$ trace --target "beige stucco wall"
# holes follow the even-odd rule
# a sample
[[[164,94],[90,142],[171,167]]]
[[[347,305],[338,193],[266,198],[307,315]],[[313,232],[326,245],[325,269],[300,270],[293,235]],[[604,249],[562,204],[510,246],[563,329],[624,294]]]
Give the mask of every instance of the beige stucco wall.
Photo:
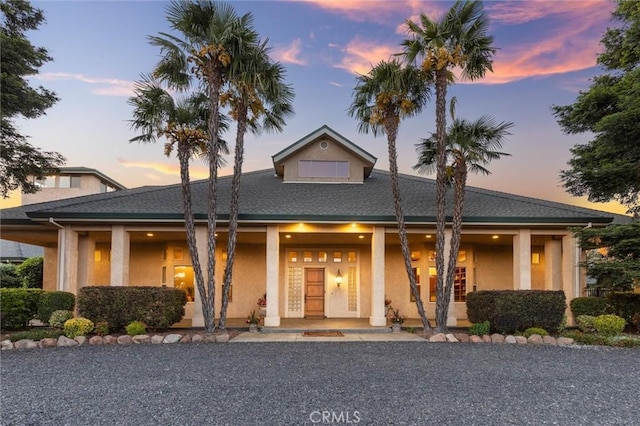
[[[99,178],[93,175],[81,175],[81,179],[80,188],[71,188],[45,187],[32,194],[22,193],[22,204],[24,205],[75,197],[100,193],[101,191]],[[56,177],[56,183],[59,180],[59,176]]]
[[[236,256],[234,264],[232,286],[232,300],[228,303],[227,316],[230,318],[244,318],[248,316],[253,309],[258,310],[257,300],[264,295],[266,288],[266,249],[264,245],[252,244],[241,244],[237,246]],[[220,255],[218,267],[220,277],[217,281],[217,289],[219,295],[222,290],[222,280],[225,263]],[[216,296],[217,302],[217,312],[219,312],[221,304],[221,298]]]
[[[58,271],[57,268],[58,252],[57,247],[44,247],[43,256],[43,289],[47,291],[52,291],[57,290],[57,275]]]
[[[129,268],[129,286],[161,286],[162,255],[163,245],[158,243],[154,244],[144,243],[132,243],[130,248],[131,258]],[[190,260],[188,255],[182,263],[176,263],[177,266],[190,265]]]
[[[93,280],[89,279],[90,285],[101,285],[106,286],[110,285],[110,248],[109,244],[103,244],[96,244],[96,250],[99,254],[97,259],[95,259],[95,252],[94,255],[94,271]]]
[[[506,290],[513,289],[513,268],[512,264],[513,258],[513,251],[512,246],[500,245],[479,245],[475,247],[476,251],[475,282],[478,291],[483,290]]]
[[[540,290],[551,289],[549,288],[545,288],[545,259],[544,246],[532,246],[531,253],[539,253],[540,260],[538,264],[531,263],[531,270],[532,290]]]
[[[324,138],[313,142],[284,161],[284,182],[301,181],[316,181],[329,182],[334,181],[343,182],[362,183],[364,179],[364,164],[362,160],[344,149],[340,145],[328,138]],[[349,179],[309,178],[298,178],[298,160],[341,161],[349,161]],[[327,149],[322,149],[320,145],[322,141],[326,141],[328,145]]]

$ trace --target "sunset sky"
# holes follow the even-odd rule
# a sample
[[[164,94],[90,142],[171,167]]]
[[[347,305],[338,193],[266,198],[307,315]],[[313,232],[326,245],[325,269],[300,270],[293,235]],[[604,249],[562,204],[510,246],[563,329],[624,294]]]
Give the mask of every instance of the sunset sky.
[[[589,79],[603,72],[596,65],[596,54],[602,50],[599,42],[607,26],[616,25],[609,18],[614,6],[609,0],[485,2],[497,48],[493,72],[477,83],[459,82],[448,91],[458,99],[457,116],[473,120],[486,113],[498,120],[516,123],[503,150],[512,155],[490,165],[492,176],[471,176],[469,185],[622,213],[626,209],[616,204],[588,204],[586,200],[569,196],[560,185],[559,171],[566,168],[572,145],[588,142],[592,135],[564,135],[553,117],[550,106],[572,104],[580,90],[588,89]],[[127,103],[135,80],[152,69],[159,59],[159,50],[148,44],[147,36],[170,30],[165,18],[166,1],[32,1],[33,6],[43,9],[47,21],[38,31],[27,34],[34,44],[47,48],[54,61],[46,64],[30,82],[54,90],[61,100],[40,119],[17,122],[22,132],[30,137],[31,143],[45,150],[58,151],[67,157],[67,165],[96,168],[127,187],[179,183],[177,159],[164,157],[162,144],[132,144],[127,141],[136,135],[128,128],[132,109]],[[305,1],[231,1],[238,13],[253,12],[256,30],[271,43],[274,58],[287,67],[287,82],[295,88],[295,113],[281,134],[247,135],[245,171],[272,168],[271,155],[325,124],[379,158],[376,167],[387,170],[386,137],[358,134],[356,122],[347,114],[357,74],[368,72],[374,64],[401,50],[400,43],[406,37],[404,21],[424,13],[435,18],[449,8],[451,2],[406,0],[313,0]],[[414,174],[415,143],[435,130],[435,113],[433,101],[420,116],[402,123],[398,139],[400,172]],[[193,178],[206,178],[205,164],[196,159],[192,167]],[[235,129],[224,137],[230,144],[235,138]],[[227,166],[221,174],[230,174]]]

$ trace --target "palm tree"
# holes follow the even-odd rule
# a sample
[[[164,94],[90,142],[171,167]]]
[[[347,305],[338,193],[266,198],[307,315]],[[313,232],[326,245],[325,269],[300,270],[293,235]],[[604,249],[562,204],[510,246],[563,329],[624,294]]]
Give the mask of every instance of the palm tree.
[[[487,70],[492,71],[492,57],[496,50],[492,47],[493,37],[487,34],[489,21],[480,1],[462,1],[458,0],[445,15],[436,20],[432,20],[424,14],[420,14],[419,24],[407,19],[406,24],[410,38],[403,41],[405,59],[410,63],[420,60],[420,66],[423,71],[430,74],[435,84],[436,100],[436,144],[435,149],[436,165],[436,241],[437,293],[437,317],[446,319],[448,303],[444,304],[445,261],[444,256],[446,220],[446,107],[447,85],[454,81],[453,69],[457,68],[461,70],[461,78],[473,80],[483,77]],[[438,331],[446,331],[446,322],[437,324]],[[447,277],[453,278],[454,270],[446,270]]]
[[[416,281],[412,269],[409,246],[402,207],[398,176],[396,140],[401,119],[413,116],[420,112],[429,98],[430,93],[424,80],[425,74],[413,66],[404,66],[396,60],[379,62],[367,75],[358,76],[354,93],[354,98],[349,110],[349,114],[357,119],[359,132],[364,133],[371,131],[375,136],[379,133],[386,133],[387,137],[390,169],[390,175],[395,212],[403,257],[412,293],[425,330],[431,329],[416,285]]]
[[[205,94],[197,92],[180,99],[175,98],[156,81],[149,76],[143,75],[141,80],[134,84],[134,95],[127,102],[134,107],[133,118],[130,122],[132,129],[142,132],[137,136],[133,138],[129,142],[155,142],[161,138],[166,138],[164,149],[165,155],[170,156],[175,149],[179,162],[185,224],[187,240],[197,285],[204,285],[204,279],[197,250],[195,232],[195,222],[192,208],[189,167],[190,160],[195,156],[207,156],[209,102]],[[217,146],[225,153],[229,153],[225,141],[220,139]],[[222,121],[222,127],[226,127],[226,123]]]
[[[244,137],[248,130],[258,134],[261,130],[270,131],[282,131],[286,117],[292,114],[293,89],[283,82],[285,74],[284,67],[279,63],[272,62],[269,56],[269,49],[266,40],[254,48],[248,49],[232,64],[228,90],[221,95],[223,103],[230,106],[230,115],[237,123],[237,128],[232,181],[226,266],[224,270],[222,304],[218,326],[223,329],[225,328],[229,289],[231,285],[237,238],[239,193],[244,153]]]
[[[472,122],[462,119],[454,119],[446,135],[446,145],[445,156],[450,160],[450,164],[445,168],[446,183],[453,186],[453,194],[454,204],[452,220],[452,235],[447,268],[450,272],[455,270],[460,243],[467,176],[470,171],[474,173],[491,174],[486,167],[491,161],[510,154],[498,151],[507,135],[511,135],[508,131],[514,124],[510,122],[496,123],[494,119],[486,115]],[[436,156],[437,136],[433,135],[416,146],[419,158],[418,163],[414,167],[419,173],[432,173]],[[452,288],[454,283],[453,274],[447,274],[444,294],[438,293],[436,301],[438,307],[441,303],[445,306],[436,312],[436,324],[446,324],[446,316]]]
[[[171,89],[187,90],[194,79],[200,83],[208,97],[210,113],[208,117],[208,154],[209,176],[208,180],[207,275],[207,286],[197,286],[201,296],[206,331],[213,332],[215,327],[214,315],[215,295],[215,266],[217,202],[217,180],[220,151],[218,147],[220,94],[229,77],[231,65],[246,50],[257,44],[259,38],[253,28],[253,18],[251,12],[239,17],[231,5],[204,0],[195,3],[176,1],[172,1],[167,9],[167,18],[172,28],[180,34],[182,38],[166,33],[148,37],[151,44],[160,47],[162,56],[154,71],[154,77],[168,84]]]

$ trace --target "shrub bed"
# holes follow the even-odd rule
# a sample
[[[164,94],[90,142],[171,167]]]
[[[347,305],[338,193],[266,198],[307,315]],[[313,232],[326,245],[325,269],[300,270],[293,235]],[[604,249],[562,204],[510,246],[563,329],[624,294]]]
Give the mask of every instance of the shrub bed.
[[[0,291],[0,326],[4,329],[18,329],[27,326],[29,321],[35,317],[38,311],[39,299],[44,290],[37,289],[1,288]]]
[[[625,293],[615,292],[617,293],[612,293],[607,297],[607,301],[611,308],[611,312],[610,312],[623,318],[628,323],[635,326],[640,331],[640,293]]]
[[[182,319],[185,312],[184,307],[186,303],[186,294],[183,290],[170,288],[156,287],[103,287],[93,286],[80,289],[77,300],[79,315],[95,322],[107,322],[110,330],[122,330],[125,326],[133,321],[140,321],[146,324],[148,328],[153,330],[166,329]]]
[[[52,313],[58,310],[72,311],[73,313],[75,306],[75,295],[71,293],[62,291],[44,291],[41,295],[39,300],[37,318],[43,322],[48,323]]]
[[[467,308],[467,315],[470,322],[475,323],[489,321],[493,332],[508,334],[525,330],[531,327],[539,327],[548,330],[558,330],[562,324],[566,306],[566,299],[563,291],[515,290],[505,290],[501,291],[480,291],[467,294],[466,302]]]
[[[608,304],[606,298],[596,297],[576,297],[570,303],[570,308],[574,318],[583,315],[593,316],[596,317],[608,313]]]

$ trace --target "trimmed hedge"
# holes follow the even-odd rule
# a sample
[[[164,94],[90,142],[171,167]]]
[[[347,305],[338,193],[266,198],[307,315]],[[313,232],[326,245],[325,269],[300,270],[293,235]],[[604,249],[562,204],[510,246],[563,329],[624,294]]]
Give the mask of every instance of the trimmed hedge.
[[[608,313],[608,304],[606,298],[596,297],[576,297],[570,303],[570,308],[575,318],[582,315],[594,316],[594,317]]]
[[[2,288],[0,291],[0,325],[2,329],[18,329],[27,326],[29,321],[36,317],[38,311],[39,299],[44,290],[38,289],[26,289]]]
[[[38,307],[37,318],[44,323],[48,323],[52,313],[58,310],[72,311],[73,313],[75,306],[75,295],[69,292],[59,291],[44,291],[40,297]]]
[[[635,326],[640,330],[640,293],[626,293],[616,292],[608,295],[606,299],[610,307],[610,312],[623,318],[626,322]]]
[[[181,320],[185,312],[184,307],[187,301],[185,291],[180,289],[157,287],[115,287],[92,286],[81,288],[78,294],[77,303],[80,316],[90,319],[95,323],[102,322],[107,322],[110,330],[122,330],[125,326],[133,321],[140,321],[146,324],[149,329],[155,330],[168,328],[172,325]]]
[[[28,259],[27,259],[20,265],[18,267],[16,271],[21,280],[23,287],[28,288],[43,288],[43,257],[33,257]]]
[[[558,330],[563,321],[566,307],[566,298],[563,291],[517,290],[503,290],[501,291],[480,291],[468,293],[466,300],[468,320],[473,323],[489,321],[492,331],[500,333],[513,333],[517,331],[523,331],[531,327],[539,327],[548,330]]]

